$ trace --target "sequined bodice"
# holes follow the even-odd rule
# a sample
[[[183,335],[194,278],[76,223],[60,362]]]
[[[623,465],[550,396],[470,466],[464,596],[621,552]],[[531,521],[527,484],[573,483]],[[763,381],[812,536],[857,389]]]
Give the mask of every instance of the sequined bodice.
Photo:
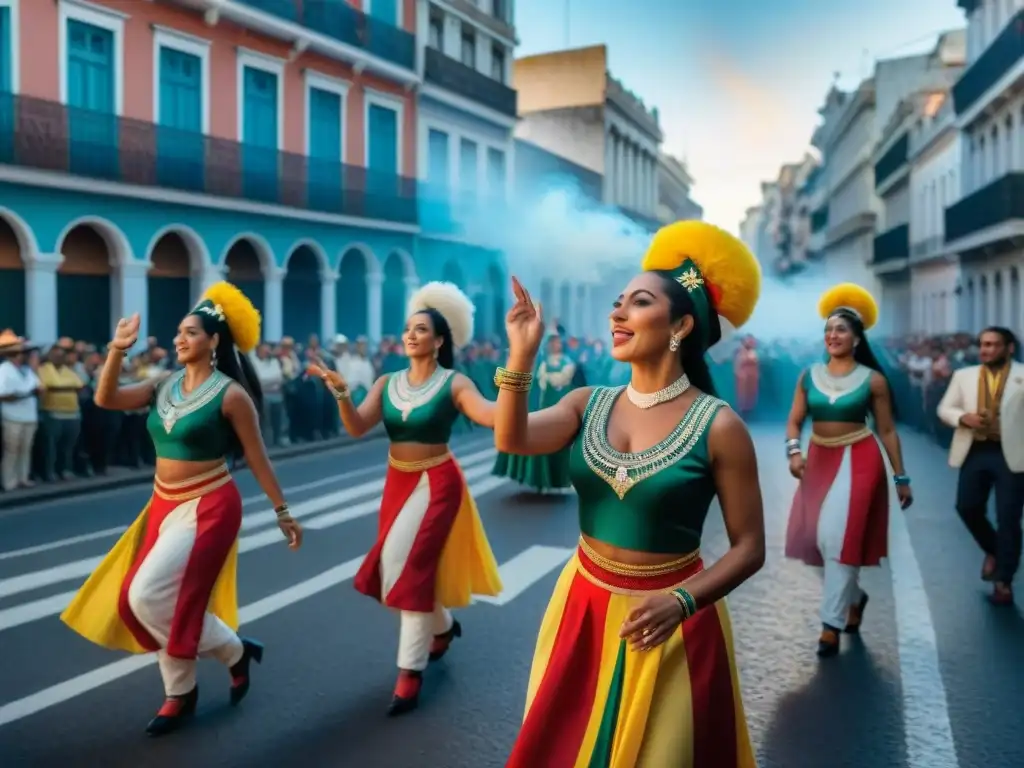
[[[581,531],[588,536],[611,545],[645,552],[672,554],[689,552],[699,548],[704,519],[716,494],[707,445],[707,432],[723,401],[700,393],[679,423],[665,439],[648,450],[636,453],[624,453],[612,448],[607,438],[608,421],[614,405],[626,387],[597,387],[592,394],[585,413],[582,427],[570,453],[570,474],[577,493]]]
[[[404,442],[428,444],[445,444],[449,442],[453,426],[460,414],[452,399],[452,384],[455,372],[448,369],[438,368],[427,381],[415,386],[408,382],[408,370],[399,371],[389,377],[382,404],[382,421],[391,442]]]
[[[225,457],[229,453],[233,436],[233,428],[222,412],[222,401],[233,379],[215,370],[208,379],[186,395],[182,391],[184,371],[180,371],[163,382],[157,390],[147,418],[147,428],[153,442],[156,457],[182,461],[210,461]]]
[[[808,415],[813,422],[856,423],[865,423],[870,412],[871,402],[871,390],[870,386],[872,369],[860,364],[845,376],[835,376],[830,374],[826,364],[819,363],[809,367],[805,372],[802,381],[802,385],[806,394]]]

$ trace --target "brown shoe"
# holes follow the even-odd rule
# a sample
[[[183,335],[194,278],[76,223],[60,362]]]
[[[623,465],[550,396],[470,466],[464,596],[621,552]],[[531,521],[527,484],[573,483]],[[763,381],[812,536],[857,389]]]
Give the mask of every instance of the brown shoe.
[[[840,639],[838,630],[824,625],[818,642],[817,655],[822,658],[832,657],[838,654],[840,647]]]
[[[996,558],[991,555],[986,555],[984,559],[981,573],[981,577],[983,581],[991,582],[995,580],[995,574],[997,565]]]
[[[862,596],[859,602],[849,607],[847,623],[844,630],[847,634],[858,634],[863,618],[864,611],[869,600],[869,596],[866,592],[862,592]]]

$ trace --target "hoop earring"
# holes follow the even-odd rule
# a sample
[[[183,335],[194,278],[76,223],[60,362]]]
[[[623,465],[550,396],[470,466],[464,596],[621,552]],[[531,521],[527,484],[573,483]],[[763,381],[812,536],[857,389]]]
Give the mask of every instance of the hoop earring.
[[[217,352],[215,347],[211,354],[211,364],[213,367],[217,367],[218,361]]]
[[[674,352],[678,351],[681,343],[681,339],[677,336],[673,335],[670,339],[669,347],[670,351]]]

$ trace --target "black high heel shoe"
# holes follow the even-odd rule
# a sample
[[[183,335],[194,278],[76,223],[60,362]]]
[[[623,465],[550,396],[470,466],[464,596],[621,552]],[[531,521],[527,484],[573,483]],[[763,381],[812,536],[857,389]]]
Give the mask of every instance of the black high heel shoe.
[[[418,706],[418,700],[422,682],[422,673],[417,671],[400,670],[392,701],[387,711],[389,717],[399,716],[415,710]]]
[[[444,656],[448,651],[453,640],[462,636],[462,628],[458,621],[453,619],[453,623],[451,627],[447,632],[435,636],[432,642],[429,657],[429,661],[433,662],[438,660]]]
[[[181,728],[187,721],[195,713],[198,699],[198,685],[188,693],[180,696],[169,696],[156,715],[147,726],[146,731],[149,736],[156,737],[169,734]]]
[[[255,661],[258,665],[262,662],[264,646],[256,640],[246,638],[242,638],[243,652],[242,658],[229,669],[232,679],[232,684],[230,690],[230,704],[234,706],[240,703],[248,693],[250,686],[250,662]]]

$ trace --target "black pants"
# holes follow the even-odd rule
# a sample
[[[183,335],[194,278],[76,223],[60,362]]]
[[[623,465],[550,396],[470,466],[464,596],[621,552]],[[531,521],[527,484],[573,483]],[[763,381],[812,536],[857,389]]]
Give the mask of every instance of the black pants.
[[[995,576],[998,583],[1011,584],[1019,565],[1022,546],[1022,516],[1024,512],[1024,473],[1010,472],[1003,455],[1001,445],[996,442],[975,442],[960,470],[957,494],[957,511],[971,534],[985,553],[995,557],[997,565]],[[994,487],[995,493],[997,529],[993,528],[987,517],[988,500]]]

